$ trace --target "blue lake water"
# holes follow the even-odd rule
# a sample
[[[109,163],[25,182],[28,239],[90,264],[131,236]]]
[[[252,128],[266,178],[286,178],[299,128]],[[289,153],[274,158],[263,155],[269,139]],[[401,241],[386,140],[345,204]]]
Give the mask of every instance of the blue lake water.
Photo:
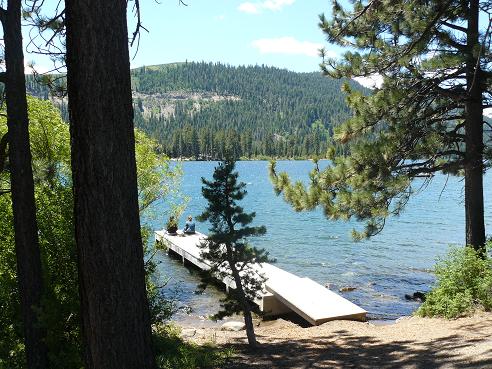
[[[245,211],[256,211],[255,224],[267,226],[267,235],[251,240],[255,245],[267,249],[277,261],[276,265],[299,276],[306,276],[335,291],[344,286],[357,287],[354,291],[341,294],[367,310],[372,319],[392,319],[412,313],[418,305],[405,300],[404,295],[419,291],[427,291],[434,281],[430,271],[437,257],[445,254],[450,244],[459,245],[464,244],[464,224],[463,181],[459,178],[437,175],[427,188],[412,197],[401,217],[388,219],[384,231],[371,239],[357,243],[351,239],[350,232],[354,227],[362,228],[363,224],[355,222],[331,221],[324,217],[321,210],[297,213],[279,197],[275,195],[268,177],[268,162],[264,161],[237,162],[241,181],[247,183],[248,194],[242,202]],[[182,305],[191,307],[191,314],[178,313],[175,318],[179,320],[188,320],[216,312],[221,292],[213,288],[200,295],[194,294],[200,278],[193,269],[184,268],[180,262],[161,253],[158,257],[161,278],[170,277],[165,294],[177,297]],[[201,177],[211,178],[216,162],[183,162],[182,166],[184,171],[182,190],[191,199],[179,224],[182,228],[186,214],[196,216],[202,212],[206,204],[201,195]],[[314,163],[308,161],[279,161],[277,165],[279,171],[286,171],[294,178],[306,181]],[[492,176],[490,172],[484,179],[486,222],[486,230],[492,230]],[[165,203],[157,206],[159,216],[152,222],[153,229],[162,229],[167,219]],[[197,230],[207,234],[208,225],[197,223]],[[415,181],[413,188],[418,189],[422,182]]]

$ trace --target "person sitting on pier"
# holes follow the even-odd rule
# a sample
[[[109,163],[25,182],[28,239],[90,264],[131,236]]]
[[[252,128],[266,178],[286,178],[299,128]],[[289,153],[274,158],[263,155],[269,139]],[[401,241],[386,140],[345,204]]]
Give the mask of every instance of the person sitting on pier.
[[[187,220],[183,229],[183,233],[186,234],[195,234],[195,224],[192,219],[193,219],[191,215],[189,216],[188,216]]]
[[[177,227],[177,222],[174,216],[170,216],[170,217],[166,225],[166,230],[169,235],[177,235],[178,225]]]

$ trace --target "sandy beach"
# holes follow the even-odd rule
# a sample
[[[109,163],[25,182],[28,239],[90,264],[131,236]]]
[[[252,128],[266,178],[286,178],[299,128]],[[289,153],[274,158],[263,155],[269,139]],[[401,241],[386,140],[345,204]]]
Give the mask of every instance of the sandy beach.
[[[223,367],[226,369],[293,368],[305,369],[312,368],[468,368],[492,368],[492,313],[479,312],[470,317],[448,320],[432,318],[402,317],[393,324],[375,324],[370,322],[334,321],[315,327],[303,328],[291,322],[282,319],[257,323],[256,332],[260,347],[254,352],[247,349],[245,331],[236,332],[222,331],[218,328],[187,328],[183,330],[183,336],[198,343],[212,341],[221,346],[233,347],[238,355]]]

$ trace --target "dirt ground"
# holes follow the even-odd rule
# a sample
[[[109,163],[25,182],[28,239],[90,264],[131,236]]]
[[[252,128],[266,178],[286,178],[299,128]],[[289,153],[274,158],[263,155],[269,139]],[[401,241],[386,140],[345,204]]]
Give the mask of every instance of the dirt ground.
[[[316,327],[303,328],[293,323],[281,319],[274,321],[257,323],[256,332],[260,347],[253,352],[247,348],[245,331],[235,332],[227,332],[212,328],[187,329],[182,333],[189,339],[199,343],[207,341],[212,341],[219,345],[233,347],[238,355],[223,368],[225,369],[326,368],[415,368],[423,369],[434,368],[492,368],[492,313],[480,312],[471,317],[450,320],[410,317],[401,318],[394,324],[380,324],[346,321],[332,321]]]

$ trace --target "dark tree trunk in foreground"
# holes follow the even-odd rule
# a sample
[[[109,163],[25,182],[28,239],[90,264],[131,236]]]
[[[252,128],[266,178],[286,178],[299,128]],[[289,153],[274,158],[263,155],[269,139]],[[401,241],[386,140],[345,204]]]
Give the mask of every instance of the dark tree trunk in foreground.
[[[79,282],[86,368],[155,368],[151,337],[150,316],[145,286],[143,252],[139,221],[130,72],[126,10],[127,0],[88,1],[66,0],[67,71],[75,210],[75,223],[79,265]]]
[[[9,0],[7,4],[7,10],[1,9],[1,16],[4,32],[6,72],[5,77],[5,93],[6,97],[9,150],[9,159],[12,203],[13,209],[17,264],[17,277],[18,281],[26,349],[27,368],[47,368],[46,346],[43,340],[45,331],[39,327],[37,315],[35,308],[40,306],[43,289],[42,274],[34,193],[34,188],[29,138],[27,105],[25,84],[24,65],[21,25],[21,0]]]
[[[483,125],[482,92],[484,87],[476,57],[470,56],[466,63],[467,73],[466,77],[469,96],[465,108],[466,155],[465,174],[465,198],[466,244],[472,246],[479,251],[483,250],[486,239],[485,235],[483,189]],[[471,0],[468,22],[467,43],[468,48],[474,50],[479,43],[479,0]],[[471,51],[469,55],[475,55]]]

